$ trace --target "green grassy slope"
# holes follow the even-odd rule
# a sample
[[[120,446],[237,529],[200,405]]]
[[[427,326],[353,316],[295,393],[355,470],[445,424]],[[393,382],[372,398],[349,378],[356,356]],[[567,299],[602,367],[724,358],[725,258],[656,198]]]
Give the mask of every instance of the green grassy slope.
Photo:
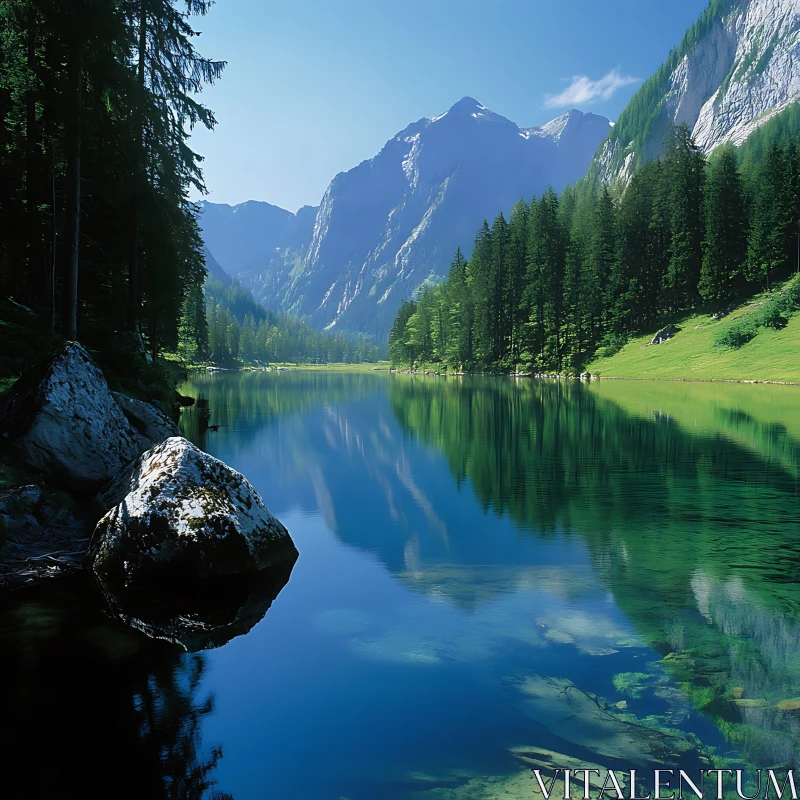
[[[786,327],[781,330],[761,328],[755,338],[738,349],[732,350],[714,347],[714,337],[719,331],[758,309],[763,297],[755,297],[722,320],[714,321],[710,314],[695,314],[676,321],[681,329],[674,338],[656,346],[647,346],[656,330],[630,340],[621,351],[611,357],[595,359],[587,368],[591,373],[606,377],[632,378],[718,380],[748,380],[800,382],[800,314],[791,317]]]

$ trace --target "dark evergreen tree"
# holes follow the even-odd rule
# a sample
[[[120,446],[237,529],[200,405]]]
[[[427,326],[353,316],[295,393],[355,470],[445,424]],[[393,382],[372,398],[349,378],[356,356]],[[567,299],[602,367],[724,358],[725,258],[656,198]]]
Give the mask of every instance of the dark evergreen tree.
[[[524,293],[527,256],[527,247],[530,206],[523,200],[519,200],[512,209],[509,222],[508,265],[506,279],[505,304],[507,312],[508,348],[513,365],[519,364],[524,336]]]
[[[408,322],[416,311],[416,302],[403,300],[397,316],[390,331],[388,342],[390,359],[393,363],[403,365],[412,365],[415,357],[414,349],[408,342]]]
[[[731,144],[722,146],[708,167],[704,195],[705,236],[703,244],[703,258],[699,290],[703,299],[712,301],[726,299],[740,287],[743,279],[743,269],[747,254],[747,230],[748,220],[743,185],[737,166],[735,150]]]
[[[703,223],[702,206],[702,190],[704,159],[703,154],[693,141],[687,125],[670,127],[664,139],[664,148],[661,156],[664,173],[664,179],[662,184],[663,200],[669,221],[669,259],[665,282],[666,297],[669,309],[674,312],[691,307],[696,300],[702,260]]]
[[[791,174],[784,147],[773,141],[768,147],[756,174],[747,261],[749,278],[762,280],[768,290],[772,273],[784,265],[791,258],[794,239],[793,221],[795,214],[794,206],[796,201],[794,188],[791,184]]]

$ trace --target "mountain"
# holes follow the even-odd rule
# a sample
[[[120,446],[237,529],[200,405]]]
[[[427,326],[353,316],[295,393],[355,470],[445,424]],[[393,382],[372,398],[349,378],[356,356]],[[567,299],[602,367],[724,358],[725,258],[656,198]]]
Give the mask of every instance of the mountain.
[[[202,201],[200,205],[202,211],[200,223],[207,254],[213,251],[214,265],[229,277],[227,281],[219,275],[209,265],[209,273],[226,283],[233,276],[239,279],[258,295],[260,300],[275,309],[281,308],[287,291],[291,271],[299,264],[311,241],[318,207],[304,206],[295,214],[266,202],[250,201],[233,206]]]
[[[218,280],[225,285],[229,285],[232,281],[230,276],[217,261],[211,252],[207,245],[204,248],[204,256],[208,275]]]
[[[234,208],[206,203],[202,221],[206,242],[227,272],[241,277],[264,303],[308,317],[317,328],[335,327],[371,333],[384,340],[401,301],[427,282],[437,282],[446,275],[457,247],[471,253],[475,231],[484,219],[491,220],[502,211],[507,214],[516,201],[543,192],[549,185],[558,191],[584,175],[594,153],[612,125],[607,118],[572,110],[540,127],[523,128],[466,96],[442,115],[418,120],[390,139],[377,155],[333,179],[318,209],[306,207],[294,215],[265,203],[249,203]]]
[[[796,0],[713,0],[660,69],[645,82],[622,114],[593,160],[589,177],[608,183],[621,179],[625,183],[639,165],[657,156],[669,123],[688,124],[698,145],[707,153],[726,140],[740,145],[758,128],[800,100],[800,6]]]

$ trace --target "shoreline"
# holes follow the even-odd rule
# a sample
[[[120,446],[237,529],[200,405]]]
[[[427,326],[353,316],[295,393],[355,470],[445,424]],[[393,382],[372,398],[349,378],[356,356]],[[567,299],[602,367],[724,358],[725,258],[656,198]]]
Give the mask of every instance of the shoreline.
[[[545,375],[514,373],[451,372],[432,370],[414,370],[391,368],[383,362],[376,365],[373,361],[354,364],[295,365],[277,368],[252,367],[230,368],[212,368],[200,367],[189,371],[211,374],[219,372],[235,373],[240,372],[271,372],[294,371],[341,372],[363,373],[372,372],[385,372],[396,375],[405,375],[431,377],[486,377],[509,378],[528,378],[550,380],[572,380],[587,383],[599,380],[606,381],[669,382],[698,383],[715,383],[761,385],[774,385],[800,387],[800,381],[765,379],[748,379],[656,376],[622,376],[591,373],[591,379],[575,375]]]
[[[785,381],[762,379],[736,379],[702,378],[660,377],[637,377],[615,376],[592,376],[598,380],[635,381],[639,381],[643,382],[648,381],[655,382],[660,381],[694,383],[720,383],[776,385],[800,387],[800,381]]]
[[[570,375],[540,375],[505,373],[472,373],[460,372],[450,373],[425,370],[414,371],[391,369],[391,374],[431,377],[486,377],[509,378],[529,378],[545,380],[559,380],[578,381],[582,383],[589,383],[597,381],[677,382],[692,383],[716,383],[760,385],[774,385],[800,387],[800,381],[787,381],[767,379],[749,379],[682,377],[652,376],[609,376],[592,373],[590,378]]]

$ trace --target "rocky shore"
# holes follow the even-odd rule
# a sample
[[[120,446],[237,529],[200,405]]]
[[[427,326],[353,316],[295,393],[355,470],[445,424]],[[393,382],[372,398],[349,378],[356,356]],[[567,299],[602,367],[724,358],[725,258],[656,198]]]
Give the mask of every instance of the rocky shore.
[[[169,640],[190,651],[216,646],[255,625],[288,579],[298,554],[286,529],[267,509],[245,477],[181,437],[176,424],[154,405],[111,391],[99,367],[79,343],[69,342],[52,358],[20,378],[0,408],[0,442],[6,455],[42,479],[0,491],[0,537],[3,559],[0,568],[0,589],[12,589],[84,570],[98,589],[98,599],[112,616],[154,638]]]

